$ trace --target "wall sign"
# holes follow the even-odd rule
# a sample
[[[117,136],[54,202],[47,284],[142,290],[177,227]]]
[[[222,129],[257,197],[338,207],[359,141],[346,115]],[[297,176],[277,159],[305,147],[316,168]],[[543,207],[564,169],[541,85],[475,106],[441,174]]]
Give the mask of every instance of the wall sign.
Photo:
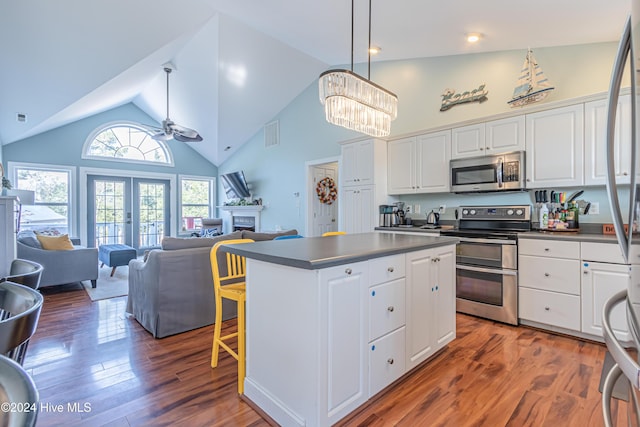
[[[454,89],[446,89],[442,95],[442,103],[440,111],[446,111],[455,105],[470,102],[479,102],[481,103],[487,100],[488,90],[485,89],[486,84],[483,83],[476,89],[470,91],[466,91],[460,94],[456,94]]]

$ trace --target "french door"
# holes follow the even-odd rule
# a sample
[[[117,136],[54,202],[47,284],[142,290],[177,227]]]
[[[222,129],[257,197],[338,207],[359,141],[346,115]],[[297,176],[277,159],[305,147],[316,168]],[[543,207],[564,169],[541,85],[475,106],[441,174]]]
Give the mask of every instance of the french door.
[[[87,181],[88,235],[89,243],[97,247],[103,244],[125,244],[133,247],[141,254],[144,250],[160,247],[162,238],[170,233],[169,194],[169,180],[107,176],[89,175]]]

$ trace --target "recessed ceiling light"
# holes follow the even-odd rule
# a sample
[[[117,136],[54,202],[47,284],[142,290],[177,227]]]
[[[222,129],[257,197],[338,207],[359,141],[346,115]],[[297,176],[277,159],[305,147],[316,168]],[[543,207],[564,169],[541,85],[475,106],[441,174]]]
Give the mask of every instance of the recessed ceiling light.
[[[467,33],[466,36],[467,41],[470,43],[475,43],[479,41],[482,38],[482,34],[480,33]]]
[[[372,55],[376,55],[381,52],[381,47],[377,46],[370,46],[369,51],[370,54]]]

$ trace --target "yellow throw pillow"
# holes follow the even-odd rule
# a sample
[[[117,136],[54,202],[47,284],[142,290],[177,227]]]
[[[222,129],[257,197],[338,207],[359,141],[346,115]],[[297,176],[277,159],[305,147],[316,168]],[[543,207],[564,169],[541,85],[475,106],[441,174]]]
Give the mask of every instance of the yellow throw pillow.
[[[41,245],[43,249],[48,250],[73,250],[74,247],[67,234],[62,235],[58,236],[46,236],[38,234],[36,236]]]

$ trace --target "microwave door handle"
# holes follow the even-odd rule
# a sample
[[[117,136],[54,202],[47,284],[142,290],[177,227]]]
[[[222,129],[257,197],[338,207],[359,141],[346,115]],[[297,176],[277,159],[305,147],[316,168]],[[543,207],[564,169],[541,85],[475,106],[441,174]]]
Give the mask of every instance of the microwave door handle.
[[[497,177],[497,183],[499,188],[503,188],[503,162],[502,157],[497,164],[497,169],[496,173]]]

